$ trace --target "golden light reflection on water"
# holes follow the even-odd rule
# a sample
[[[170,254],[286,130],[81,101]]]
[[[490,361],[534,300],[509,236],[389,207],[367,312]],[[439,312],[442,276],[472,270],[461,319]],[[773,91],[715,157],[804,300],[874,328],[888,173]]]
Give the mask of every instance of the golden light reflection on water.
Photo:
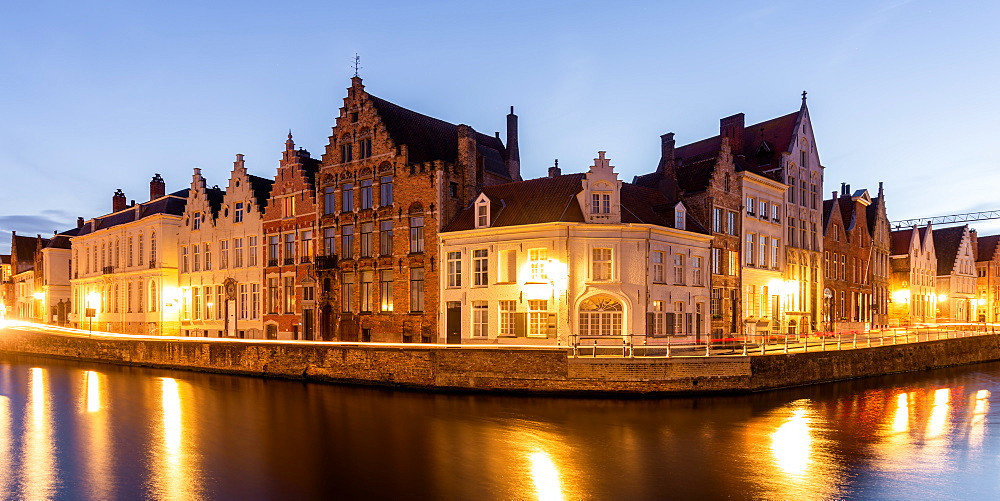
[[[56,477],[55,464],[55,456],[53,448],[53,433],[47,387],[47,371],[41,368],[31,368],[29,372],[29,382],[28,403],[26,407],[26,424],[21,471],[20,491],[26,499],[50,499],[54,494]]]
[[[102,388],[107,386],[106,376],[95,371],[83,371],[79,411],[81,416],[78,422],[82,436],[86,438],[81,447],[82,456],[81,463],[87,474],[87,483],[81,488],[87,491],[92,499],[110,499],[115,477],[111,443],[109,439],[109,423]]]
[[[184,420],[182,388],[179,382],[172,378],[160,378],[161,386],[160,443],[153,450],[151,469],[153,473],[152,485],[153,497],[160,499],[192,500],[202,498],[199,467],[196,461],[196,454],[184,440]]]
[[[12,453],[11,430],[12,420],[10,408],[10,398],[0,395],[0,499],[11,499],[13,496],[14,466],[12,463]]]
[[[529,460],[531,464],[531,474],[539,501],[560,501],[564,500],[558,470],[552,460],[547,453],[540,451],[529,454]]]
[[[809,424],[809,419],[806,415],[807,411],[804,404],[799,408],[794,410],[793,415],[772,434],[772,442],[771,449],[778,467],[785,473],[791,475],[801,475],[805,473],[810,461],[810,446],[811,440]]]
[[[981,449],[985,435],[987,422],[986,417],[989,410],[989,399],[991,395],[990,391],[985,389],[981,389],[971,396],[972,404],[972,409],[969,422],[968,440],[970,448]]]
[[[909,405],[908,401],[909,397],[909,393],[902,393],[897,396],[895,413],[893,421],[892,431],[895,433],[901,433],[909,431]]]
[[[947,418],[950,410],[950,388],[942,388],[934,391],[933,405],[925,434],[925,439],[932,440],[944,437],[948,430],[948,422]]]

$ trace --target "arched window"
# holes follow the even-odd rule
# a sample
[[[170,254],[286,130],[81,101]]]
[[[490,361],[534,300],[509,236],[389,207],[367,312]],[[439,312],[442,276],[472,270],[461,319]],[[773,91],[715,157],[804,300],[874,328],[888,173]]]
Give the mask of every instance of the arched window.
[[[150,268],[155,267],[156,257],[156,250],[157,252],[156,243],[156,236],[154,232],[150,236]]]
[[[623,308],[621,302],[608,295],[598,295],[585,300],[581,303],[579,314],[579,334],[583,336],[596,335],[622,335],[622,320]]]

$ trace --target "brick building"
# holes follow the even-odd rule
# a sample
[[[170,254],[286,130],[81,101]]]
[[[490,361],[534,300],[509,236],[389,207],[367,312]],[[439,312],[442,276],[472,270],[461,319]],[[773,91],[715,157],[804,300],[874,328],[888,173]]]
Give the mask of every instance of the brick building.
[[[438,282],[440,265],[437,232],[463,208],[472,202],[482,187],[520,180],[515,114],[508,115],[507,148],[498,136],[483,135],[467,125],[456,125],[420,114],[368,94],[359,77],[354,77],[322,158],[318,176],[318,236],[323,239],[316,265],[320,293],[318,297],[320,338],[327,339],[371,341],[436,342],[438,326]]]
[[[976,260],[975,253],[977,249],[976,232],[967,225],[932,230],[937,262],[936,290],[938,298],[937,320],[945,322],[970,322],[976,320]]]
[[[976,320],[980,322],[1000,322],[1000,235],[979,236],[976,241],[977,295],[977,313]]]
[[[823,274],[825,290],[830,292],[823,309],[826,326],[829,330],[863,329],[867,326],[878,327],[887,327],[888,287],[888,223],[884,207],[884,197],[880,183],[879,196],[873,199],[865,189],[852,192],[849,185],[843,184],[839,193],[835,191],[831,199],[824,201],[823,224],[824,246]]]
[[[305,149],[296,149],[290,132],[262,219],[265,266],[264,273],[264,311],[263,320],[266,339],[315,340],[315,295],[316,275],[313,265],[317,218],[316,181],[319,164]]]
[[[742,113],[720,119],[720,135],[676,148],[673,132],[661,136],[661,156],[656,172],[634,178],[636,184],[658,189],[670,199],[681,199],[697,220],[707,224],[713,232],[712,271],[712,333],[718,336],[742,331],[740,259],[741,245],[740,212],[746,210],[735,177],[737,172],[749,171],[788,185],[784,202],[771,207],[784,226],[785,270],[784,281],[794,287],[784,311],[788,331],[803,331],[817,327],[822,297],[822,280],[819,271],[823,243],[818,231],[822,221],[821,191],[823,175],[804,92],[799,111],[748,126]]]

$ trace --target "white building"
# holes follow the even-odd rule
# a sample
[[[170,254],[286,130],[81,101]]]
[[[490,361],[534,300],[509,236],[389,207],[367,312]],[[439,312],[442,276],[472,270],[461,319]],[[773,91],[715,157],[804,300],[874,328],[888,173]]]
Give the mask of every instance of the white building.
[[[262,286],[264,265],[262,258],[263,234],[262,216],[273,181],[247,174],[242,155],[237,155],[227,189],[208,188],[199,168],[195,168],[178,241],[180,258],[179,283],[182,298],[181,329],[183,335],[222,337],[263,338]]]
[[[966,225],[933,230],[933,240],[937,262],[936,281],[936,288],[938,303],[937,320],[948,322],[971,322],[976,319],[976,259],[974,251],[975,232]]]
[[[631,335],[635,344],[654,343],[670,338],[692,340],[707,338],[709,290],[707,265],[711,240],[706,230],[689,217],[683,204],[669,201],[656,190],[623,183],[601,151],[587,174],[560,175],[557,168],[550,169],[550,177],[488,187],[440,233],[442,319],[438,338],[449,343],[505,343],[570,344],[579,336],[604,336],[616,340]]]
[[[797,282],[783,280],[785,259],[783,215],[784,201],[788,185],[749,171],[742,171],[737,175],[744,202],[742,214],[743,258],[741,273],[744,335],[750,336],[789,332],[788,326],[793,320],[785,317],[784,311],[795,303],[794,296],[799,290]]]
[[[937,299],[937,260],[934,241],[934,234],[930,222],[926,227],[895,231],[891,232],[892,246],[890,260],[892,273],[891,280],[891,288],[890,325],[908,324],[915,322],[932,322],[936,321]]]

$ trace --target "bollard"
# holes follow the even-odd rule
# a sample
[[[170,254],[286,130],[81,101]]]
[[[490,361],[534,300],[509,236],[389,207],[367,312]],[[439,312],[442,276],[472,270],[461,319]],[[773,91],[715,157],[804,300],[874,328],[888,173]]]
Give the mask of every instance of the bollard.
[[[747,356],[748,355],[747,350],[747,343],[745,339],[744,338],[743,347],[743,356]]]
[[[857,334],[856,330],[853,334],[853,348],[856,349],[857,345]]]
[[[761,351],[761,355],[764,355],[765,353],[765,343],[761,343],[760,347]]]
[[[710,338],[706,340],[706,352],[705,356],[708,357],[710,356],[711,343],[711,339]]]
[[[838,333],[838,338],[837,349],[838,351],[842,349],[842,334]]]
[[[597,341],[595,338],[593,341],[593,358],[596,358],[597,350]]]
[[[784,337],[784,353],[788,354],[788,336],[787,333]]]
[[[671,349],[670,340],[668,337],[668,341],[666,349],[666,357],[669,358],[671,357]]]

